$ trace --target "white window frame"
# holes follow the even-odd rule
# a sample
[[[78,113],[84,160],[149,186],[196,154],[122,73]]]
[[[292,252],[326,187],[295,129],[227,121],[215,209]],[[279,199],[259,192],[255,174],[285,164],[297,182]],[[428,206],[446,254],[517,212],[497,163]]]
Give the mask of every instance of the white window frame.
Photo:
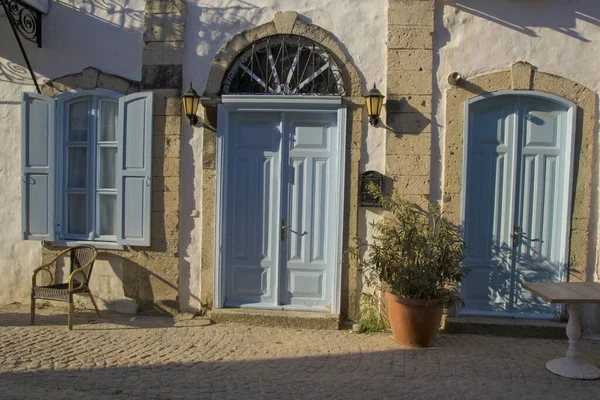
[[[117,249],[123,249],[123,246],[116,243],[117,235],[97,235],[99,223],[98,203],[99,190],[96,186],[100,176],[98,166],[100,153],[98,149],[103,145],[98,141],[99,119],[99,109],[101,100],[109,100],[114,101],[118,107],[119,99],[125,95],[121,93],[104,89],[82,90],[77,89],[64,92],[53,97],[57,101],[56,112],[57,127],[56,154],[56,184],[57,192],[55,202],[55,215],[60,224],[60,228],[57,232],[56,239],[52,244],[70,246],[78,244],[91,244],[98,248]],[[86,222],[87,230],[91,235],[67,234],[67,188],[68,156],[67,152],[68,106],[81,99],[87,99],[91,102],[92,118],[88,121],[87,170],[87,199]],[[117,148],[121,139],[117,129],[114,147]],[[119,185],[115,177],[116,188],[113,190],[116,197]],[[118,222],[115,220],[115,229]]]

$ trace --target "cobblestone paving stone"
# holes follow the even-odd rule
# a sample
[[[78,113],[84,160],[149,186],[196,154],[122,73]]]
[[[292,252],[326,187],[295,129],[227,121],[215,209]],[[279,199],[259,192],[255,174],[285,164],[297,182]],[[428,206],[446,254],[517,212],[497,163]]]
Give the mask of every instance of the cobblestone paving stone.
[[[347,331],[331,331],[263,328],[231,324],[211,324],[206,320],[184,315],[175,318],[108,314],[99,320],[93,312],[81,311],[75,315],[73,332],[67,330],[65,308],[53,307],[38,310],[37,326],[29,326],[28,307],[21,305],[0,307],[0,399],[341,399],[600,399],[600,381],[577,381],[553,375],[544,368],[546,360],[565,354],[566,340],[521,339],[471,335],[440,335],[431,349],[404,350],[395,344],[389,334],[360,335]],[[585,340],[580,345],[588,361],[600,365],[600,342]]]

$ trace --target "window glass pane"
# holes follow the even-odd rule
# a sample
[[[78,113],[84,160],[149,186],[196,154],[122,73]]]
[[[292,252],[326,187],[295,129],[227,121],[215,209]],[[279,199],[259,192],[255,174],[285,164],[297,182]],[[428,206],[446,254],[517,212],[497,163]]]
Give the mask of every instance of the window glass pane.
[[[116,195],[100,195],[99,208],[99,221],[100,219],[99,228],[99,235],[115,235],[116,215]]]
[[[68,233],[70,234],[87,235],[87,230],[86,228],[87,224],[86,218],[87,212],[87,206],[86,204],[87,194],[68,194],[67,208],[68,228]]]
[[[116,175],[117,153],[117,148],[110,148],[103,147],[99,148],[100,154],[100,188],[116,188]]]
[[[118,103],[110,101],[101,101],[101,105],[100,114],[101,118],[99,140],[102,141],[116,141],[117,133]]]
[[[88,115],[89,101],[82,101],[75,103],[69,105],[69,128],[68,137],[69,141],[87,142],[88,138]]]
[[[83,147],[68,147],[68,169],[67,173],[68,177],[68,188],[87,188],[87,148]]]

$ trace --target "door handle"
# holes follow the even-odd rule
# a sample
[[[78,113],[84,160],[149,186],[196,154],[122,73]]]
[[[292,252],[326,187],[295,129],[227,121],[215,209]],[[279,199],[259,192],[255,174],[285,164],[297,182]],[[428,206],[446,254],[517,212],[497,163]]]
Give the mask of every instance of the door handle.
[[[513,231],[512,238],[512,243],[513,247],[517,247],[520,237],[524,237],[528,235],[524,232],[520,230],[522,229],[518,226],[515,226]]]
[[[285,225],[285,220],[282,219],[281,222],[281,232],[280,230],[281,239],[283,242],[286,238],[286,233],[287,229],[291,229],[293,227],[291,226]]]

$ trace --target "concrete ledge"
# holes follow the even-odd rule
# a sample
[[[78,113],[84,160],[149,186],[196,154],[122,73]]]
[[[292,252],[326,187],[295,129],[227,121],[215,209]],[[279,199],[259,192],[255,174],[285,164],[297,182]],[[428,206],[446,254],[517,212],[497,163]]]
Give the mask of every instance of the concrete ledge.
[[[490,335],[527,338],[558,339],[566,339],[566,323],[542,320],[525,320],[505,318],[465,317],[446,317],[444,333],[488,334]]]
[[[335,315],[327,313],[272,310],[264,310],[233,308],[227,309],[215,309],[209,312],[210,319],[217,323],[238,323],[257,326],[263,326],[283,328],[338,330],[340,325],[339,315]]]

